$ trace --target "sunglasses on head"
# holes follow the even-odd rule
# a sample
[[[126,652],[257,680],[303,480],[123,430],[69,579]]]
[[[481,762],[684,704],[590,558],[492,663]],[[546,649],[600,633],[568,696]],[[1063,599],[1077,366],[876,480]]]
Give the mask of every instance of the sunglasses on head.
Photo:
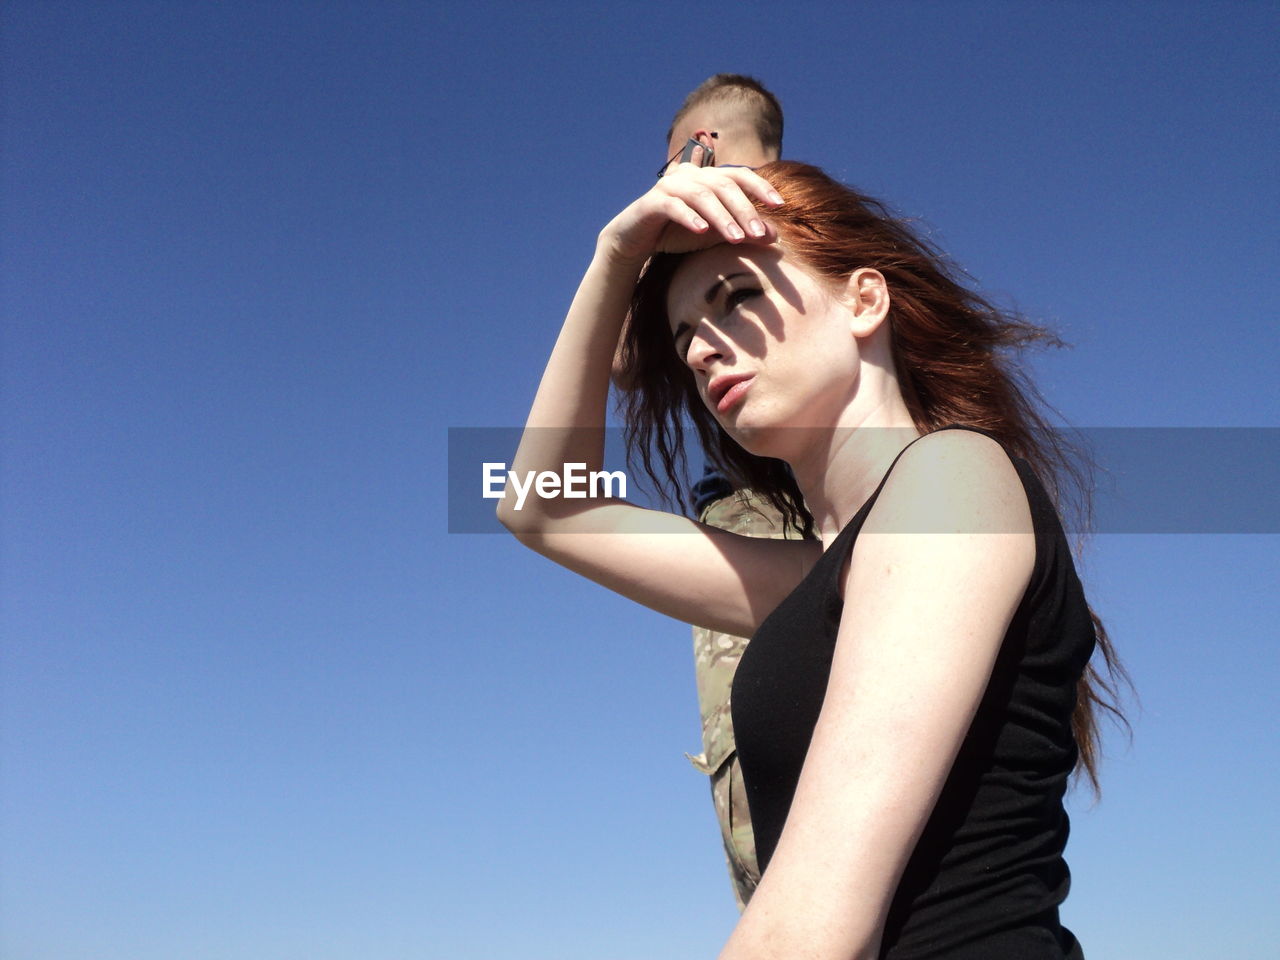
[[[715,152],[713,148],[702,143],[695,139],[691,138],[658,170],[657,175],[659,179],[665,175],[672,164],[678,159],[680,163],[692,163],[699,167],[714,166]],[[708,135],[714,139],[719,137],[717,132],[712,132]]]

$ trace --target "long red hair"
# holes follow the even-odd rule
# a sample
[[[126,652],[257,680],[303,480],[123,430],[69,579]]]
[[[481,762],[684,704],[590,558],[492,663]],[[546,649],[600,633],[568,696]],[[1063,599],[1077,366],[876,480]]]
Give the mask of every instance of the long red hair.
[[[1092,464],[1079,448],[1047,422],[1043,398],[1014,361],[1018,350],[1036,344],[1061,345],[1050,332],[996,306],[966,286],[968,277],[880,202],[833,180],[815,167],[792,162],[774,162],[757,169],[786,200],[781,209],[761,210],[777,228],[785,251],[820,277],[841,283],[857,269],[872,266],[885,276],[892,300],[888,319],[897,380],[917,430],[923,434],[950,425],[975,426],[992,434],[1013,454],[1031,465],[1069,523],[1081,531],[1089,525]],[[621,356],[623,380],[636,386],[623,395],[629,449],[655,484],[685,499],[679,479],[685,472],[684,433],[690,423],[710,460],[739,488],[750,488],[770,501],[790,526],[812,535],[813,521],[786,464],[747,453],[729,437],[702,403],[690,371],[673,350],[666,313],[667,288],[681,258],[677,255],[655,255],[636,287]],[[1099,753],[1098,709],[1124,722],[1117,704],[1116,683],[1128,680],[1100,620],[1094,615],[1098,651],[1106,673],[1091,664],[1079,681],[1073,724],[1082,768],[1096,790]]]

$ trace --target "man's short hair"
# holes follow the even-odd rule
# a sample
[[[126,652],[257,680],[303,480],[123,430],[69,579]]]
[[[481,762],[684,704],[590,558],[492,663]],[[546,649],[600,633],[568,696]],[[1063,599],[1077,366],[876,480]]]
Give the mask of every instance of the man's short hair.
[[[698,107],[723,104],[749,116],[764,149],[781,154],[783,127],[783,113],[778,99],[754,77],[736,74],[722,73],[710,77],[691,92],[675,115],[667,134],[668,143],[676,128],[688,113]]]

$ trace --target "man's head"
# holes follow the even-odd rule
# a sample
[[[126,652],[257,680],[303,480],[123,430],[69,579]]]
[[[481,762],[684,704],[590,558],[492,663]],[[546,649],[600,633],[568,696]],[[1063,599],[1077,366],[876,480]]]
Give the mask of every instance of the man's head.
[[[754,78],[735,74],[718,74],[706,80],[688,95],[673,119],[668,135],[668,156],[679,152],[688,140],[693,139],[714,149],[716,164],[756,166],[779,159],[783,132],[782,109],[776,97]]]

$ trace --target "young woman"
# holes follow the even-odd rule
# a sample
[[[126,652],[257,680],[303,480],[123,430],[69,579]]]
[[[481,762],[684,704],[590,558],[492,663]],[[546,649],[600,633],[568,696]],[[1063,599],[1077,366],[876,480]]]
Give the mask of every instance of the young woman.
[[[615,500],[505,499],[498,514],[522,542],[596,581],[672,616],[752,638],[733,685],[733,719],[764,877],[722,954],[723,958],[1062,958],[1082,955],[1056,912],[1068,889],[1062,795],[1078,758],[1093,777],[1095,676],[1086,670],[1097,635],[1054,507],[1071,470],[1002,351],[1041,335],[1038,329],[1004,316],[958,283],[931,249],[875,203],[805,165],[777,162],[758,169],[680,167],[606,225],[543,376],[513,469],[560,472],[568,462],[602,470],[603,432],[611,363],[625,317],[631,433],[650,472],[673,472],[680,459],[681,417],[689,417],[721,468],[770,499],[813,538],[795,541],[750,539]]]

